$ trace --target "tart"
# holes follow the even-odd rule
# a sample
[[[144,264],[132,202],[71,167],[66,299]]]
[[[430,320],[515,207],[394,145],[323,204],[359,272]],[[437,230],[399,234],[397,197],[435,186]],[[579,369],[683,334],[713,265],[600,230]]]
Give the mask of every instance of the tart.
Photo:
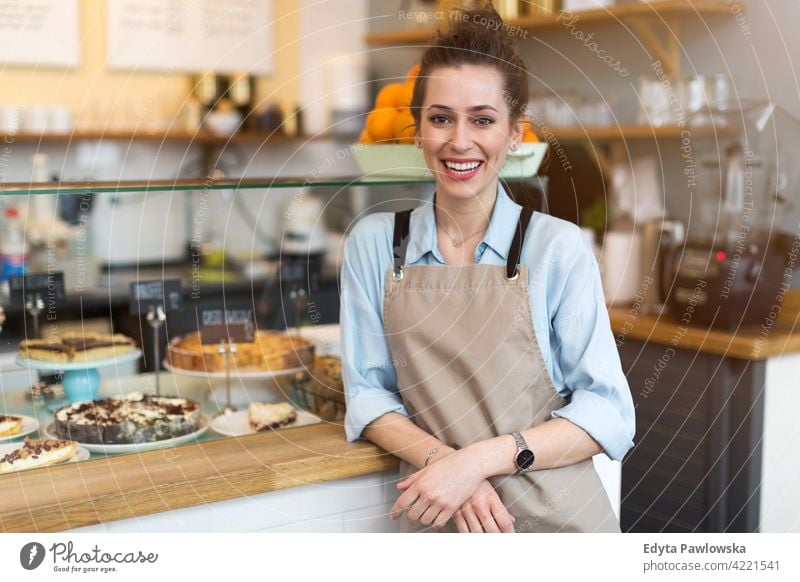
[[[256,331],[254,342],[235,343],[236,351],[230,356],[232,369],[244,372],[259,371],[268,371],[275,372],[283,370],[304,367],[311,364],[314,359],[314,345],[304,338],[271,331]],[[219,372],[225,370],[225,361],[216,344],[202,345],[199,332],[173,338],[168,347],[168,357],[172,366],[181,369],[202,372]]]
[[[250,403],[248,410],[248,419],[250,427],[255,431],[259,432],[278,429],[295,421],[297,417],[296,409],[289,402],[283,402],[279,403]]]
[[[78,333],[67,333],[52,339],[29,339],[20,343],[19,348],[24,358],[46,361],[56,363],[64,363],[83,362],[106,359],[121,356],[136,348],[136,344],[132,339],[122,334]]]
[[[78,443],[70,440],[44,439],[46,440],[26,440],[23,446],[9,453],[0,459],[0,473],[7,473],[47,466],[67,461],[76,456],[78,449]]]
[[[58,410],[55,414],[54,431],[59,438],[70,439],[89,444],[123,444],[146,443],[169,439],[192,433],[200,428],[201,414],[199,405],[193,400],[132,393],[124,396],[74,403]]]
[[[4,415],[0,414],[0,437],[12,436],[17,434],[21,431],[23,420],[21,417],[9,415]]]

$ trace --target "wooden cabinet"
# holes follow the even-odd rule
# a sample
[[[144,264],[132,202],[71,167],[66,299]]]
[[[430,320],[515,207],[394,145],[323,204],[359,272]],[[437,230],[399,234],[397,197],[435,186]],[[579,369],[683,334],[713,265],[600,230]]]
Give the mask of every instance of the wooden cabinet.
[[[635,403],[637,428],[634,447],[622,464],[621,529],[627,532],[759,532],[760,485],[762,480],[762,450],[764,427],[765,360],[747,360],[627,338],[619,350]]]

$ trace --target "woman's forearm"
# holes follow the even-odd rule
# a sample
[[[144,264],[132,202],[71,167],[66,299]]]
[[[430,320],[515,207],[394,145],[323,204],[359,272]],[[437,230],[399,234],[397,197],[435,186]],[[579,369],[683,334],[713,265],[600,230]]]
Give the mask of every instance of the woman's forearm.
[[[443,455],[454,450],[413,423],[410,419],[399,413],[391,412],[383,415],[369,424],[363,431],[363,436],[380,447],[411,464],[418,469],[422,468],[432,449],[437,448],[436,456]]]
[[[535,455],[534,470],[549,469],[571,465],[588,459],[603,451],[602,447],[584,430],[568,420],[561,418],[556,418],[539,425],[519,431]],[[488,477],[498,475],[508,475],[516,472],[514,461],[517,446],[515,441],[511,435],[503,435],[479,442],[468,447]]]

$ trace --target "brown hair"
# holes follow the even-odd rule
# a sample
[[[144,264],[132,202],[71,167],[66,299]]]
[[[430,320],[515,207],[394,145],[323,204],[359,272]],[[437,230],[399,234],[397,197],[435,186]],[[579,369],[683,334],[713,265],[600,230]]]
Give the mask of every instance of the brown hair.
[[[488,1],[482,8],[459,10],[452,15],[449,28],[445,31],[438,31],[421,57],[420,68],[414,85],[410,107],[415,124],[415,133],[421,125],[422,107],[427,88],[427,80],[434,69],[472,65],[492,67],[499,72],[503,80],[504,100],[508,107],[511,124],[518,121],[525,113],[529,96],[527,67],[517,51],[513,36],[509,34],[501,17]],[[513,196],[508,184],[503,185],[517,204],[531,205],[535,202],[527,195]]]

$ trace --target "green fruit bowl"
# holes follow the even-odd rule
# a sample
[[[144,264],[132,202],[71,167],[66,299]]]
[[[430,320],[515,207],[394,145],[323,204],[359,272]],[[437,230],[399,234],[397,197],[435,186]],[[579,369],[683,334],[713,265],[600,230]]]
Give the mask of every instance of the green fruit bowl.
[[[414,145],[408,144],[354,144],[352,148],[356,160],[364,177],[368,179],[381,178],[431,179],[432,175],[425,163],[422,151]],[[509,152],[499,176],[503,178],[522,178],[535,176],[545,156],[548,144],[540,142],[522,142],[515,152]]]

